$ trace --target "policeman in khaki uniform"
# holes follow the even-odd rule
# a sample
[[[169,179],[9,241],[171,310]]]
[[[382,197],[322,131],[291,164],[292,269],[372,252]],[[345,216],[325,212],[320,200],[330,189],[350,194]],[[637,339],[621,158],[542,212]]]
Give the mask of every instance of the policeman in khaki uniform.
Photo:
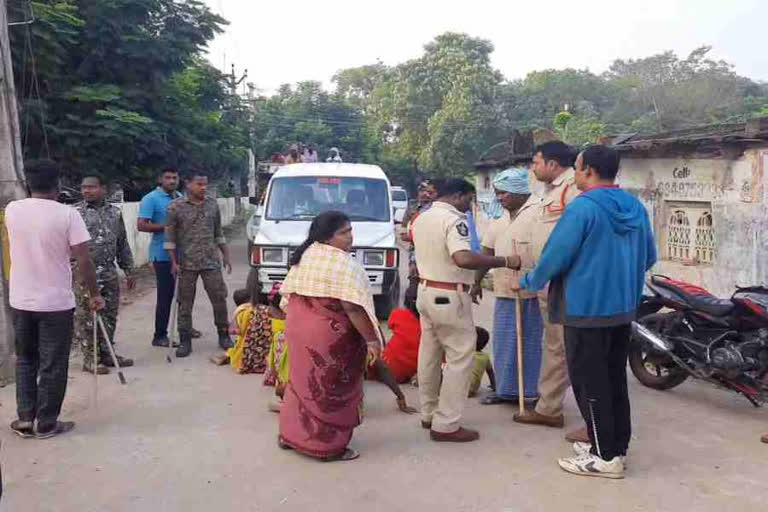
[[[551,233],[566,207],[579,193],[574,181],[574,172],[573,165],[577,152],[565,143],[558,141],[551,141],[536,147],[531,168],[537,179],[545,184],[545,190],[532,234],[531,247],[533,259],[538,260]],[[564,397],[569,385],[565,352],[563,326],[550,323],[547,299],[547,290],[539,293],[539,302],[544,323],[544,335],[542,357],[542,364],[539,377],[539,400],[534,411],[530,411],[525,414],[515,413],[514,422],[560,428],[564,427],[563,405]]]
[[[430,209],[419,216],[413,225],[413,238],[420,280],[417,304],[420,315],[422,333],[418,358],[418,377],[422,411],[422,427],[429,430],[432,441],[465,442],[477,440],[480,433],[460,426],[461,417],[468,394],[476,344],[476,334],[472,313],[472,299],[469,293],[474,277],[473,269],[506,267],[520,269],[519,257],[496,257],[471,252],[469,232],[465,214],[469,209],[475,193],[474,187],[463,179],[436,180],[437,198]],[[444,360],[445,368],[440,372]]]

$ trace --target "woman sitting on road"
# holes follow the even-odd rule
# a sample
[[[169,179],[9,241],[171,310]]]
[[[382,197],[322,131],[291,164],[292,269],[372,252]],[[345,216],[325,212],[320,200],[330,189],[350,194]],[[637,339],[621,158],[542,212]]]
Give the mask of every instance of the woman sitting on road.
[[[359,453],[347,447],[355,427],[360,424],[363,395],[363,378],[368,356],[379,357],[382,343],[374,310],[373,300],[365,271],[348,253],[353,243],[351,222],[345,213],[330,211],[318,215],[312,222],[307,240],[297,248],[290,262],[292,266],[281,289],[286,317],[286,336],[290,363],[289,376],[280,413],[279,446],[326,461],[357,459]]]
[[[267,368],[267,359],[273,339],[274,317],[283,317],[282,313],[279,309],[268,304],[260,291],[260,283],[255,279],[251,290],[242,289],[236,290],[233,294],[233,299],[237,307],[233,315],[233,319],[230,325],[230,334],[236,336],[235,344],[222,355],[210,359],[216,364],[221,365],[229,363],[233,370],[239,374],[264,373]]]

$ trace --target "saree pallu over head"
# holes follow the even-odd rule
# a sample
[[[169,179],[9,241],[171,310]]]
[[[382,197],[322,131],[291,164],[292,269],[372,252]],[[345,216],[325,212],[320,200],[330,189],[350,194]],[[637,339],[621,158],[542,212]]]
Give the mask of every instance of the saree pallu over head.
[[[363,268],[349,253],[326,244],[315,242],[304,252],[300,264],[292,267],[281,287],[280,292],[286,302],[290,299],[290,294],[296,294],[308,297],[337,299],[358,305],[363,308],[372,324],[380,343],[383,343],[367,274]]]

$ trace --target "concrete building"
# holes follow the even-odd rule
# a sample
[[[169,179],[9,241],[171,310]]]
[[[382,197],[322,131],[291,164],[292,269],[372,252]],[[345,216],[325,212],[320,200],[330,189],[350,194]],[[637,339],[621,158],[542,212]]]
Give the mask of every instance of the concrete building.
[[[768,283],[768,192],[764,186],[765,172],[768,165],[768,118],[761,118],[747,123],[713,125],[705,127],[650,136],[627,136],[613,139],[612,144],[623,154],[619,181],[620,185],[638,197],[647,207],[656,236],[659,258],[653,272],[701,285],[717,295],[727,297],[738,287]]]

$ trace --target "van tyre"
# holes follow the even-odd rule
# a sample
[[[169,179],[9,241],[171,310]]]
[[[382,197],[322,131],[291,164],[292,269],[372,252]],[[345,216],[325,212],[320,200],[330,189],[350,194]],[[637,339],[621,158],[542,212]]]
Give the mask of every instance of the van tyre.
[[[258,276],[258,268],[251,267],[247,278],[246,289],[251,291],[258,281],[259,277]]]
[[[392,310],[398,306],[400,297],[400,279],[398,274],[390,289],[390,293],[386,295],[374,296],[374,303],[377,319],[384,321],[388,320]]]

